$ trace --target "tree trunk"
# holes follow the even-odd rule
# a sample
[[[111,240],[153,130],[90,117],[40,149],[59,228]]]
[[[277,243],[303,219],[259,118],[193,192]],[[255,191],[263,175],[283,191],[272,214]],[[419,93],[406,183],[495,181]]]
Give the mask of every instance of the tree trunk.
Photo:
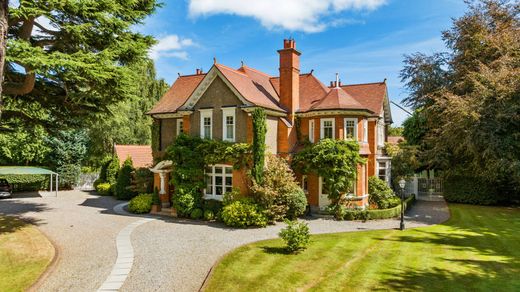
[[[2,99],[3,91],[3,87],[4,73],[5,63],[6,43],[7,39],[8,21],[8,0],[0,0],[0,124],[2,119],[3,103],[3,97]]]

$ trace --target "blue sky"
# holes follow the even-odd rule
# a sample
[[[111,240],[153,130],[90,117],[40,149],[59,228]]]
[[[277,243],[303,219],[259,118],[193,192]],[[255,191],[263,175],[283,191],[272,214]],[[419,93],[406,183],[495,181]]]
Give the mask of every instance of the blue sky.
[[[141,32],[155,36],[159,41],[150,54],[155,59],[158,75],[171,84],[177,77],[177,73],[193,74],[196,68],[203,68],[205,72],[212,66],[214,56],[219,63],[238,68],[242,60],[249,66],[273,75],[278,75],[278,55],[276,51],[281,48],[283,39],[293,37],[296,41],[297,49],[301,51],[301,73],[308,72],[313,69],[316,76],[326,84],[333,80],[337,71],[344,84],[376,82],[387,78],[390,100],[399,103],[407,94],[398,76],[402,65],[403,55],[418,52],[431,53],[445,49],[441,37],[441,31],[450,27],[452,18],[462,16],[466,7],[462,0],[252,0],[163,0],[164,6],[137,28]],[[404,112],[392,105],[394,125],[399,125],[407,117]]]

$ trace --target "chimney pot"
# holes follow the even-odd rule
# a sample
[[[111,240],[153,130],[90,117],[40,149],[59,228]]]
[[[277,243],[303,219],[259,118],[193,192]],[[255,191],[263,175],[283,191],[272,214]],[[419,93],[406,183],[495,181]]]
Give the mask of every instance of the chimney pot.
[[[284,49],[293,49],[297,48],[295,46],[295,41],[292,39],[284,39]]]
[[[338,86],[339,87],[343,86],[342,85],[342,83],[340,79]]]
[[[334,87],[334,81],[330,81],[330,87]]]

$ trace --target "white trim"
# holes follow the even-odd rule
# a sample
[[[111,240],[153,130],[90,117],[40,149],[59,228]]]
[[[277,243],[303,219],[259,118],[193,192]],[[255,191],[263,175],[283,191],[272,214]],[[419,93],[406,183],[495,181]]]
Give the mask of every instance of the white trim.
[[[317,111],[314,111],[301,113],[297,113],[296,116],[299,117],[306,117],[325,116],[346,115],[364,116],[369,117],[373,117],[374,113],[368,110],[321,110]]]
[[[152,114],[151,116],[156,119],[162,119],[177,118],[182,117],[186,115],[190,115],[194,112],[192,111],[185,110],[183,111],[179,111],[175,113],[170,113]]]
[[[335,118],[323,118],[321,119],[320,120],[320,139],[324,139],[324,123],[328,121],[332,121],[332,135],[331,139],[335,139]]]
[[[268,116],[282,117],[286,117],[287,115],[287,113],[282,112],[269,109],[263,107],[255,106],[250,106],[246,107],[243,107],[242,110],[250,115],[255,109],[259,108],[263,109]]]
[[[176,121],[176,134],[177,136],[181,134],[182,131],[183,133],[183,118],[178,118]]]
[[[213,109],[200,109],[200,136],[201,138],[205,138],[212,139],[213,123]],[[210,130],[210,136],[209,138],[204,136],[205,130],[204,120],[205,118],[209,118],[210,120],[210,126],[209,124]]]
[[[385,123],[383,119],[379,119],[376,125],[377,133],[377,146],[380,147],[384,147],[385,131]]]
[[[228,108],[222,108],[222,140],[224,141],[235,142],[236,138],[236,107],[230,107]],[[233,118],[232,131],[232,138],[230,139],[227,138],[228,134],[227,129],[227,117],[231,117]]]
[[[364,118],[366,119],[363,119],[363,141],[364,143],[368,143],[368,119]]]
[[[310,120],[309,121],[309,140],[311,143],[315,143],[315,121],[316,120],[312,119]]]
[[[347,126],[347,122],[352,122],[354,123],[353,134],[353,141],[357,141],[359,140],[358,137],[358,118],[344,118],[344,128],[343,126],[344,134],[344,140],[349,140],[351,139],[347,139],[346,135],[347,131],[346,132]]]
[[[233,171],[232,166],[223,164],[217,164],[213,165],[209,165],[205,167],[211,168],[212,171],[209,177],[211,177],[211,188],[212,186],[211,194],[207,194],[206,190],[207,190],[206,186],[203,190],[203,199],[207,199],[208,200],[210,199],[222,201],[223,200],[223,196],[226,192],[226,178],[230,176],[233,181]],[[222,177],[222,195],[217,195],[216,192],[216,177],[218,176]],[[217,175],[215,172],[215,167],[222,167],[222,173]],[[230,174],[226,174],[226,168],[231,168],[231,172]],[[205,176],[209,176],[208,175],[205,171]]]

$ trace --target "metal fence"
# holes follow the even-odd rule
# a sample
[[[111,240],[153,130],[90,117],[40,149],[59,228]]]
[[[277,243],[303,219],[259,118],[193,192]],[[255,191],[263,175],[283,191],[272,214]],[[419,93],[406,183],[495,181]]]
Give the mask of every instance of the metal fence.
[[[440,178],[420,178],[416,176],[406,180],[406,185],[404,190],[405,196],[408,196],[414,194],[418,200],[442,200],[443,190],[443,180]]]
[[[79,180],[76,186],[75,187],[76,190],[80,190],[89,191],[94,190],[94,182],[97,178],[98,180],[99,174],[97,173],[82,173],[79,178]]]

